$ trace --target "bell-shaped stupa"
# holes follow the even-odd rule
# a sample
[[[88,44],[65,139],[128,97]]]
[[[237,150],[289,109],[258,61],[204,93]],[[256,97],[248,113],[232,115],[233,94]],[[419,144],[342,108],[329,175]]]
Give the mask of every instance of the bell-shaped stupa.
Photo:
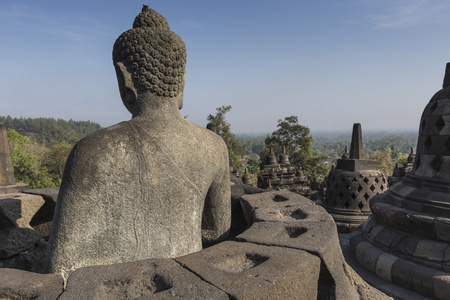
[[[326,195],[322,202],[322,206],[332,215],[337,225],[338,231],[342,233],[351,232],[367,219],[370,214],[369,202],[372,197],[387,190],[387,181],[383,173],[377,170],[377,164],[376,160],[364,159],[364,154],[361,124],[357,123],[353,127],[350,153],[348,153],[348,147],[346,147],[344,155],[337,162],[336,168],[331,170],[328,176]]]
[[[413,169],[386,192],[373,198],[370,204],[373,215],[367,221],[363,226],[361,234],[351,239],[352,248],[359,263],[382,279],[407,289],[435,299],[448,299],[450,292],[450,64],[447,64],[446,76],[444,80],[443,89],[436,93],[425,108],[420,123],[418,143]]]

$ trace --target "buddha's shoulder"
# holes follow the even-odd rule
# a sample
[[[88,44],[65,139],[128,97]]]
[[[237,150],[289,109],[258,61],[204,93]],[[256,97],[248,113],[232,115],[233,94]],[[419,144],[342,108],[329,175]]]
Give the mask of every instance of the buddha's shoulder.
[[[132,136],[130,127],[127,122],[122,122],[117,124],[97,131],[85,137],[78,142],[74,147],[74,151],[78,151],[88,152],[92,155],[101,155],[103,150],[109,149],[120,148],[121,146],[130,144]]]
[[[196,135],[197,137],[205,142],[217,147],[226,147],[226,146],[222,138],[218,135],[212,131],[189,122],[189,131],[192,135]]]

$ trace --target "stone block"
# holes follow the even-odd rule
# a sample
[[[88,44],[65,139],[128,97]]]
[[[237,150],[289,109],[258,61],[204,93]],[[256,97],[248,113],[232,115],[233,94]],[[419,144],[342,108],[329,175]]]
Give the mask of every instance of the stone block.
[[[274,246],[279,246],[300,249],[319,256],[322,261],[322,269],[319,281],[319,289],[322,294],[326,290],[332,289],[333,296],[337,299],[359,299],[358,292],[355,286],[360,279],[356,274],[354,278],[349,278],[349,273],[344,271],[343,265],[345,265],[337,234],[336,226],[332,220],[331,216],[325,212],[323,208],[317,206],[315,207],[307,206],[301,208],[308,216],[304,219],[300,219],[295,221],[275,222],[271,221],[265,222],[256,222],[247,230],[236,238],[236,240]],[[358,289],[362,293],[366,292],[370,293],[362,282]],[[321,209],[322,214],[308,212]],[[331,277],[331,281],[327,279]]]
[[[39,209],[41,208],[45,201],[40,196],[19,193],[15,194],[6,194],[0,196],[0,259],[5,259],[31,248],[38,243],[41,237],[30,225],[31,220]]]
[[[356,246],[355,256],[358,262],[365,267],[370,271],[373,271],[371,267],[366,267],[366,265],[364,263],[364,256],[367,250],[370,248],[374,247],[372,244],[366,241],[359,242]]]
[[[0,231],[0,259],[5,259],[11,257],[31,248],[40,241],[41,237],[39,234],[32,229],[26,228],[20,228],[16,227],[14,228],[7,228]]]
[[[29,186],[26,184],[22,182],[16,182],[16,183],[12,185],[0,186],[0,194],[10,194],[19,193],[26,189],[29,189]]]
[[[268,245],[274,245],[295,248],[317,253],[323,254],[329,251],[332,244],[338,242],[336,226],[331,216],[322,207],[313,205],[308,205],[301,207],[297,206],[277,209],[273,208],[265,209],[256,209],[255,214],[260,222],[256,222],[246,231],[237,237],[238,240]]]
[[[257,193],[267,192],[267,190],[259,188],[244,184],[236,184],[232,186],[231,187],[231,195],[232,201],[237,200],[243,195],[250,194],[259,194]]]
[[[58,300],[81,299],[104,300],[141,299],[228,299],[228,297],[224,292],[202,280],[170,259],[150,259],[140,261],[104,266],[85,267],[75,270],[69,277],[66,289]]]
[[[56,300],[63,290],[63,279],[61,275],[53,274],[39,274],[20,270],[4,268],[0,268],[0,299],[29,300],[33,299],[38,300],[50,300],[54,299]]]
[[[434,295],[435,299],[445,300],[449,298],[450,292],[450,275],[440,275],[438,276],[434,276],[433,279]]]
[[[59,191],[59,187],[51,187],[53,188],[30,189],[24,190],[23,193],[28,194],[41,196],[45,201],[44,205],[38,210],[30,222],[30,224],[41,236],[47,240],[50,233],[51,226],[56,203]]]
[[[391,269],[391,273],[392,283],[403,287],[407,289],[414,290],[413,283],[413,270],[418,266],[415,264],[401,259],[397,259],[393,264]]]
[[[399,251],[403,254],[407,255],[408,256],[413,256],[416,251],[417,244],[423,239],[414,236],[404,235],[403,236],[403,240],[399,243],[395,249],[395,250]]]
[[[328,216],[324,214],[323,208],[319,206],[311,205],[305,206],[293,206],[281,208],[256,208],[254,211],[254,217],[253,215],[254,222],[262,222],[266,221],[273,222],[284,222],[295,221],[304,219],[309,218],[307,219],[317,218],[322,219],[325,223],[325,221],[329,220]]]
[[[379,257],[376,264],[375,273],[378,277],[388,282],[392,282],[392,278],[391,273],[392,266],[398,258],[395,256],[388,253],[382,253]]]
[[[43,273],[45,270],[45,263],[47,252],[47,242],[43,241],[34,246],[34,247],[23,252],[5,259],[0,259],[0,268],[11,268],[24,270],[39,273]]]
[[[230,239],[241,233],[250,225],[247,222],[244,214],[239,200],[242,195],[252,194],[256,194],[266,192],[266,190],[244,184],[236,184],[231,186],[231,202],[232,216],[230,234]]]
[[[396,241],[395,236],[392,235],[392,231],[388,230],[386,227],[379,225],[379,226],[383,227],[383,229],[379,231],[379,232],[376,237],[376,241],[375,242],[385,247],[389,247],[390,248],[392,244]]]
[[[376,271],[377,262],[379,258],[384,252],[375,247],[371,246],[373,247],[366,248],[363,254],[363,264],[370,272],[375,273]]]
[[[433,233],[434,231],[437,239],[448,243],[450,242],[450,220],[446,218],[436,218],[436,222],[434,225],[433,223],[434,227]]]
[[[45,201],[52,202],[56,204],[58,196],[59,191],[60,187],[50,187],[52,188],[47,188],[29,189],[23,190],[22,193],[36,195],[42,196],[43,197]]]
[[[413,274],[412,279],[413,290],[419,293],[430,297],[434,297],[434,282],[433,278],[438,272],[437,270],[424,266],[417,264],[413,270]]]
[[[350,252],[354,254],[356,253],[356,249],[359,244],[367,241],[365,237],[362,232],[362,228],[360,227],[354,231],[355,235],[350,239]]]
[[[218,287],[234,299],[317,299],[317,290],[320,268],[320,258],[302,251],[286,248],[264,246],[247,243],[240,243],[227,241],[193,254],[177,258],[178,262],[205,280]]]
[[[315,205],[312,201],[298,194],[292,192],[284,191],[272,191],[258,194],[248,195],[243,195],[240,199],[241,206],[245,216],[248,224],[252,224],[254,221],[254,211],[258,208],[281,208],[295,206]]]
[[[447,248],[449,244],[430,240],[425,240],[421,239],[421,240],[417,242],[417,245],[414,254],[414,256],[419,258],[433,262],[442,263],[446,248]]]
[[[30,223],[32,219],[38,211],[45,203],[44,199],[40,196],[36,195],[32,195],[20,193],[10,194],[0,195],[0,229],[15,227],[31,228]]]

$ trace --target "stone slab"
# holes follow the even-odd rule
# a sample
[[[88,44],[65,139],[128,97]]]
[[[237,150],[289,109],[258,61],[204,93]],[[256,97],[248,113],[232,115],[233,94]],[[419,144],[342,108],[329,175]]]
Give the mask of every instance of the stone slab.
[[[29,300],[56,300],[63,290],[63,279],[61,275],[53,274],[39,274],[20,270],[5,268],[0,268],[0,299]]]
[[[38,244],[20,254],[12,256],[6,259],[0,259],[0,268],[11,268],[24,270],[39,273],[45,273],[45,264],[47,253],[47,242],[42,240]]]
[[[392,266],[394,263],[398,258],[395,256],[388,253],[384,253],[379,256],[379,257],[376,264],[375,274],[382,279],[389,282],[392,282],[391,272]]]
[[[36,195],[32,195],[20,193],[16,193],[14,194],[8,194],[0,195],[0,229],[14,227],[31,228],[30,223],[32,219],[37,212],[45,203],[44,199],[40,196]]]
[[[32,218],[45,202],[42,197],[35,195],[29,195],[21,193],[14,194],[8,194],[0,195],[0,259],[5,259],[13,256],[31,248],[38,243],[41,237],[30,225]]]
[[[178,262],[202,278],[223,290],[233,299],[316,299],[320,267],[320,258],[302,251],[286,248],[261,246],[249,243],[242,243],[227,241],[195,253],[177,258]]]
[[[50,188],[28,189],[22,192],[26,194],[39,195],[45,200],[44,204],[35,215],[30,222],[30,224],[43,238],[48,239],[50,232],[53,216],[58,196],[59,191],[59,187],[54,187]]]
[[[241,205],[248,224],[252,224],[254,221],[254,213],[255,209],[260,208],[280,208],[296,206],[315,205],[312,201],[298,194],[292,192],[284,191],[272,191],[258,194],[246,195],[241,196],[239,200],[240,200]]]
[[[13,256],[18,254],[31,248],[39,242],[41,238],[39,234],[32,229],[26,228],[20,228],[17,227],[13,228],[7,228],[0,231],[0,259],[5,259]]]
[[[273,214],[273,219],[267,217],[268,222],[256,222],[247,230],[236,238],[236,240],[274,246],[280,246],[299,249],[312,253],[320,257],[322,261],[325,273],[321,273],[322,278],[319,280],[319,284],[329,288],[334,288],[333,295],[336,299],[349,299],[370,298],[370,292],[364,282],[356,275],[355,278],[349,278],[348,272],[343,267],[345,264],[339,242],[336,226],[331,216],[321,206],[304,206],[300,209],[306,217],[302,219],[280,222],[273,222],[276,218],[277,214]],[[333,283],[327,282],[326,277],[331,276]],[[293,207],[295,213],[299,215],[297,207]],[[282,212],[288,210],[288,208],[277,209]],[[266,212],[274,211],[276,209],[267,209]],[[322,291],[327,288],[321,287]]]
[[[104,266],[85,267],[78,269],[72,273],[68,279],[67,288],[58,300],[85,299],[99,300],[146,299],[228,299],[227,295],[215,287],[202,280],[182,267],[171,259],[151,259],[147,260]]]
[[[17,182],[13,185],[0,186],[0,194],[4,194],[19,193],[26,189],[29,189],[29,185],[26,184],[22,182]]]
[[[45,201],[49,201],[54,203],[55,204],[56,204],[58,196],[59,191],[60,187],[52,187],[50,188],[28,189],[22,191],[22,193],[35,195],[39,195],[43,197]]]

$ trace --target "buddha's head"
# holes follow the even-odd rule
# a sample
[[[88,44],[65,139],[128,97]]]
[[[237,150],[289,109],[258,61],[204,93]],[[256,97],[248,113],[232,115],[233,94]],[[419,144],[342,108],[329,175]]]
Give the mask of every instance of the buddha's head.
[[[179,36],[170,30],[168,23],[164,17],[155,11],[144,6],[143,10],[136,18],[133,24],[133,28],[121,34],[114,44],[113,53],[113,60],[118,80],[121,97],[126,108],[133,113],[132,108],[137,101],[140,94],[148,94],[155,98],[159,98],[165,101],[176,101],[181,110],[182,104],[186,58],[186,51],[185,44]]]

